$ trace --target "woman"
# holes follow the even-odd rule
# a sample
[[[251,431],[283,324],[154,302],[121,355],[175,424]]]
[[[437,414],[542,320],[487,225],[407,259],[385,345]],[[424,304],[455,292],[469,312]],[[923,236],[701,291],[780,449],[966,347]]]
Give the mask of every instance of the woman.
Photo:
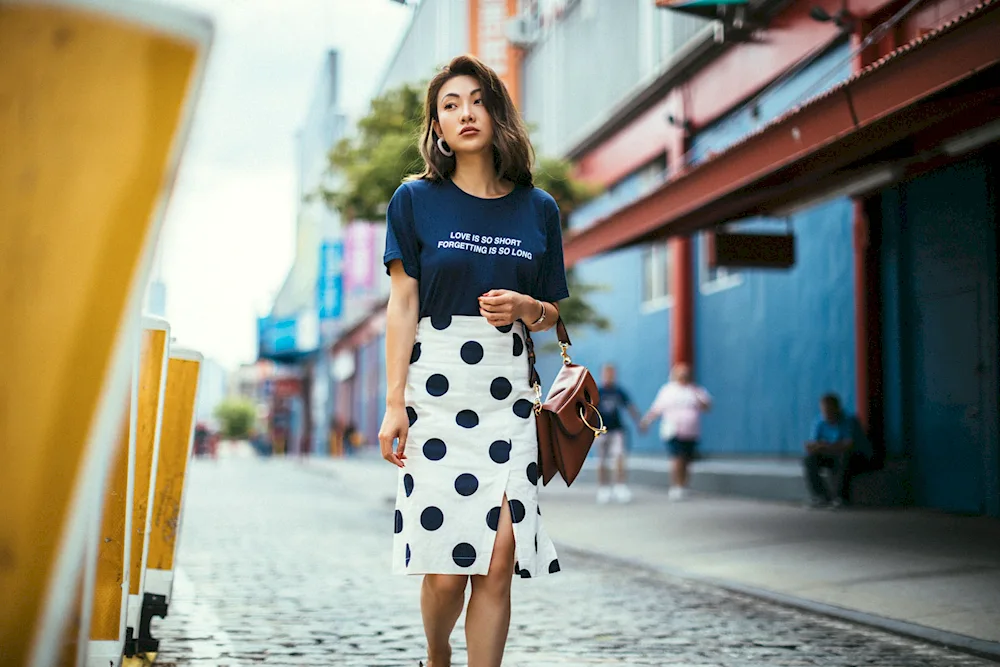
[[[672,456],[672,477],[668,500],[683,500],[687,494],[689,463],[693,460],[700,436],[700,413],[711,409],[711,397],[705,389],[692,383],[690,366],[679,362],[671,371],[671,381],[661,387],[649,410],[640,423],[640,429],[643,433],[655,418],[661,417],[660,434]]]
[[[469,667],[500,667],[509,625],[512,574],[526,579],[559,571],[554,546],[542,527],[537,502],[537,444],[533,412],[534,390],[529,386],[525,331],[543,331],[557,323],[557,302],[567,297],[558,206],[550,195],[533,187],[530,168],[533,152],[519,115],[497,74],[473,57],[457,57],[429,83],[420,149],[425,163],[424,172],[399,186],[388,207],[385,261],[391,280],[386,332],[387,406],[379,437],[383,457],[399,467],[393,559],[395,573],[423,575],[421,603],[430,667],[450,667],[450,635],[463,609],[465,592],[471,578],[471,594],[465,622]]]

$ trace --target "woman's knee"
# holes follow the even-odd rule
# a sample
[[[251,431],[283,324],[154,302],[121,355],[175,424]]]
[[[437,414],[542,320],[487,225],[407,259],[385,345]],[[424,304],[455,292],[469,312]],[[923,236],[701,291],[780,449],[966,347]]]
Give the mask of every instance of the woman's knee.
[[[472,582],[473,592],[484,593],[492,597],[509,597],[512,584],[513,570],[513,566],[500,563],[491,563],[491,567],[486,575],[478,575],[472,577]]]
[[[456,596],[464,593],[468,582],[468,577],[463,575],[428,574],[424,578],[424,584],[435,594],[449,597]]]

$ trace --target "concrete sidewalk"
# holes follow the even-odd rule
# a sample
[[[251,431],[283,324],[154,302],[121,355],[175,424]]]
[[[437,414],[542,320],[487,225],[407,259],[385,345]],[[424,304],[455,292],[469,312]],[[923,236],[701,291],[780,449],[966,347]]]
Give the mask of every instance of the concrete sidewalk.
[[[807,510],[793,504],[704,496],[678,503],[668,502],[662,490],[633,486],[635,500],[629,505],[595,505],[595,486],[581,483],[568,490],[557,480],[542,490],[542,504],[546,525],[558,544],[700,579],[841,616],[1000,657],[1000,520],[960,517],[913,510],[859,510],[823,511]],[[941,633],[952,633],[974,640],[965,642]]]
[[[634,485],[634,501],[627,505],[595,505],[596,486],[581,481],[568,490],[558,478],[541,490],[541,506],[547,528],[560,548],[576,550],[718,585],[883,628],[1000,659],[1000,520],[959,517],[908,509],[821,511],[805,510],[794,504],[699,495],[680,503],[667,502],[665,490]],[[304,465],[349,474],[352,467],[364,466],[365,476],[384,480],[386,501],[394,494],[395,470],[376,456],[352,459],[307,459]]]

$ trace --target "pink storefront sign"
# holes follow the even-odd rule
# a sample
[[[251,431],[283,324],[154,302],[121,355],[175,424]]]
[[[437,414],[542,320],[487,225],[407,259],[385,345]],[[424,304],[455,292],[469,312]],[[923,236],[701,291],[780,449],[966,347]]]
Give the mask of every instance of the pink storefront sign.
[[[378,261],[376,244],[377,230],[377,224],[365,221],[354,221],[349,224],[345,231],[345,251],[344,273],[345,289],[349,293],[359,290],[368,290],[374,288],[375,276],[375,268]]]

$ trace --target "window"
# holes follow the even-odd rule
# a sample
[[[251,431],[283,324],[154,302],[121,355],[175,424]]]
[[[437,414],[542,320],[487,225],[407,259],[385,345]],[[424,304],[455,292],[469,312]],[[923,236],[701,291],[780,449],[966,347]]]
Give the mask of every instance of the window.
[[[669,248],[666,242],[657,242],[647,247],[643,252],[642,263],[642,309],[646,312],[669,307],[672,303],[670,280]]]
[[[743,283],[742,273],[726,267],[711,267],[710,258],[714,247],[715,231],[706,231],[699,234],[699,261],[700,291],[704,294],[710,294],[737,286]]]

